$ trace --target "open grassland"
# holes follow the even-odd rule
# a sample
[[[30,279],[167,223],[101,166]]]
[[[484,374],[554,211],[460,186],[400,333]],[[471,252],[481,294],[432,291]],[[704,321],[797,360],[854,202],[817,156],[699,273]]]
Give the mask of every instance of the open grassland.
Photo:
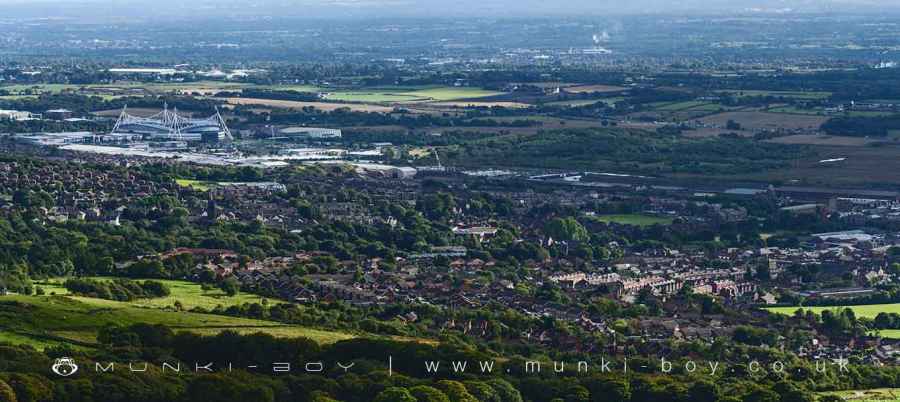
[[[849,306],[805,307],[784,307],[764,308],[770,312],[785,315],[793,315],[797,310],[802,308],[805,311],[812,311],[817,314],[821,314],[824,311],[829,310],[833,311],[842,308],[850,308],[858,318],[863,318],[874,319],[878,314],[883,312],[888,313],[900,313],[900,303],[895,304],[886,304],[864,305]],[[877,334],[885,338],[900,339],[900,330],[880,330]]]
[[[691,110],[705,106],[711,104],[707,102],[697,101],[687,101],[681,102],[667,103],[663,104],[656,108],[656,110],[665,111],[676,111]],[[718,110],[718,106],[717,108],[713,110]]]
[[[849,401],[862,402],[900,402],[900,389],[896,388],[878,388],[880,389],[857,390],[838,391],[822,392],[818,394],[819,396],[834,395]]]
[[[760,130],[767,129],[771,130],[786,129],[791,130],[795,129],[812,130],[818,130],[821,125],[829,118],[825,116],[800,115],[781,113],[755,112],[730,112],[714,114],[700,119],[700,122],[721,127],[725,127],[728,121],[732,120],[740,124],[743,128],[753,130]]]
[[[783,307],[765,308],[771,312],[786,315],[792,315],[796,311],[801,308],[805,311],[812,311],[819,315],[826,310],[833,310],[841,308],[848,308],[852,309],[858,318],[867,318],[874,319],[880,312],[893,313],[900,313],[900,303],[895,304],[883,304],[867,305],[845,306],[837,307],[833,306],[823,307]]]
[[[188,310],[198,307],[209,310],[219,306],[226,307],[250,303],[260,303],[263,298],[255,294],[240,292],[234,296],[228,296],[221,290],[217,288],[206,290],[200,285],[192,282],[173,280],[154,280],[165,284],[171,292],[169,296],[149,299],[140,299],[128,302],[130,306],[165,309],[173,307],[176,301],[180,302],[184,309]],[[46,294],[69,295],[67,289],[63,286],[64,278],[55,278],[49,280],[36,283],[36,286],[43,288]],[[121,302],[75,296],[71,298],[98,305],[105,305],[114,306]],[[95,280],[112,280],[115,278],[99,277],[94,277]]]
[[[0,100],[10,100],[10,101],[26,99],[37,99],[39,95],[0,95]]]
[[[474,99],[502,95],[502,92],[481,89],[479,88],[457,87],[438,87],[434,88],[421,89],[405,94],[423,98],[435,101],[450,101],[466,99]]]
[[[33,93],[31,94],[52,93],[58,93],[67,90],[72,90],[81,87],[80,85],[62,84],[16,84],[14,85],[6,85],[0,86],[0,90],[4,90],[12,94]]]
[[[603,223],[616,223],[625,225],[642,226],[640,227],[650,226],[658,224],[663,225],[668,225],[672,223],[672,218],[654,216],[639,214],[620,214],[618,215],[599,215],[592,218]]]
[[[372,103],[393,103],[419,101],[425,101],[429,99],[406,94],[398,93],[370,92],[337,92],[325,94],[325,99],[336,101],[349,102]]]
[[[478,88],[460,87],[445,87],[399,88],[386,87],[384,88],[370,88],[348,91],[337,91],[326,94],[325,99],[348,102],[393,103],[424,102],[443,102],[467,99],[475,99],[501,95],[501,92],[486,90]]]
[[[99,329],[107,325],[129,325],[141,323],[166,325],[176,331],[186,331],[204,334],[213,334],[229,329],[247,333],[263,332],[282,337],[306,337],[321,343],[330,343],[354,337],[347,333],[319,330],[269,321],[180,311],[142,306],[132,303],[79,297],[6,295],[0,297],[0,341],[31,344],[37,347],[44,347],[62,343],[91,347],[95,345]]]

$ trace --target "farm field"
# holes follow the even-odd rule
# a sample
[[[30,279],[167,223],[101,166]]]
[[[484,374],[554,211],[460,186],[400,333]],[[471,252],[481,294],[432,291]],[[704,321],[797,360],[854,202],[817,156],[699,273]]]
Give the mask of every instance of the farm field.
[[[703,123],[724,127],[729,120],[733,120],[746,129],[757,130],[767,129],[771,130],[784,129],[791,130],[796,129],[817,130],[829,118],[824,116],[811,116],[780,113],[771,113],[755,111],[748,112],[740,111],[714,114],[698,120]]]
[[[466,108],[469,107],[473,108],[484,107],[525,108],[533,107],[529,104],[516,102],[490,102],[468,101],[442,101],[438,102],[431,102],[426,105],[432,107]],[[425,104],[420,106],[426,106]]]
[[[7,91],[12,94],[20,94],[23,92],[30,92],[35,94],[44,93],[58,93],[67,89],[76,89],[82,86],[78,85],[64,84],[16,84],[14,85],[6,85],[0,86],[0,89]]]
[[[12,100],[31,99],[37,99],[39,95],[0,95],[0,100]]]
[[[671,224],[673,220],[670,218],[639,214],[619,214],[617,215],[599,215],[592,218],[603,223],[616,223],[626,225],[631,225],[644,227],[645,226],[650,226],[658,224],[663,225]]]
[[[348,102],[393,103],[401,102],[424,101],[428,100],[427,98],[419,97],[412,95],[400,93],[380,92],[366,92],[362,91],[358,92],[335,92],[326,94],[325,99],[336,101]]]
[[[663,111],[676,111],[691,110],[705,106],[711,104],[707,102],[697,101],[687,101],[683,102],[668,103],[663,104],[656,108],[656,110]],[[717,110],[717,108],[713,110]]]
[[[460,87],[425,87],[421,88],[376,88],[347,91],[337,91],[326,94],[326,99],[348,102],[397,103],[404,102],[419,102],[432,101],[439,102],[481,98],[502,95],[502,92],[493,91],[476,88]]]
[[[504,94],[502,92],[494,91],[477,88],[455,87],[438,87],[436,88],[428,88],[406,93],[408,95],[421,97],[436,101],[449,101],[465,99],[472,99],[490,97]]]

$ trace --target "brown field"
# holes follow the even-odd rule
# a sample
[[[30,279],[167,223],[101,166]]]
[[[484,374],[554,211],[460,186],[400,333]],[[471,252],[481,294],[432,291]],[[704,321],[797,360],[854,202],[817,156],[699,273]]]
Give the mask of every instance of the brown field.
[[[752,112],[728,112],[711,115],[698,120],[707,124],[711,124],[720,127],[724,127],[730,119],[742,125],[745,129],[754,130],[762,130],[766,129],[773,130],[777,129],[796,130],[816,130],[829,118],[824,116],[800,115],[790,114],[759,112],[754,111]]]
[[[575,86],[571,87],[563,88],[564,91],[571,93],[600,93],[617,92],[622,91],[628,89],[624,87],[605,85],[582,85],[580,86]]]
[[[393,107],[364,104],[330,103],[326,102],[308,102],[264,99],[252,98],[216,98],[214,99],[222,100],[230,104],[241,105],[255,105],[266,106],[276,108],[297,109],[301,109],[305,107],[313,107],[320,110],[327,111],[331,111],[343,108],[348,108],[353,111],[370,112],[377,112],[384,113],[393,111]]]

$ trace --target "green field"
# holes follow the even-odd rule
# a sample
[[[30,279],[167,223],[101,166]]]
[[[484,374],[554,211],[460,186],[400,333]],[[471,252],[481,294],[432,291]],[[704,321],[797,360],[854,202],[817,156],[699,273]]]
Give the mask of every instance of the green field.
[[[455,87],[439,87],[437,88],[432,88],[419,90],[407,93],[409,95],[431,99],[437,101],[449,101],[463,99],[481,98],[500,95],[504,93],[477,88]]]
[[[781,307],[765,308],[765,310],[778,314],[787,315],[793,315],[797,310],[801,308],[805,311],[812,311],[817,314],[821,314],[824,310],[834,310],[840,308],[848,308],[852,309],[858,318],[863,318],[874,319],[880,312],[891,313],[900,313],[900,303],[895,304],[885,304],[863,305],[838,307],[834,306],[822,307]],[[884,338],[900,339],[900,330],[882,330],[877,333]]]
[[[900,313],[900,303],[895,304],[885,304],[863,305],[837,307],[833,306],[823,307],[781,307],[767,308],[768,311],[779,314],[788,315],[792,315],[797,310],[801,308],[805,311],[812,311],[817,314],[821,314],[824,310],[832,310],[840,308],[851,308],[857,317],[874,319],[878,313],[884,312],[891,313]]]
[[[656,108],[656,110],[665,111],[678,111],[691,110],[705,106],[711,104],[707,102],[697,101],[686,101],[684,102],[669,103]]]
[[[596,220],[605,223],[615,223],[627,225],[642,226],[650,226],[658,224],[663,225],[670,225],[674,219],[670,218],[639,214],[619,214],[617,215],[601,215],[592,217]]]
[[[857,390],[822,392],[818,394],[819,396],[832,395],[838,396],[848,401],[865,402],[896,402],[900,401],[900,389],[896,388],[881,388],[879,389]]]
[[[138,323],[163,324],[177,331],[186,331],[204,334],[214,334],[228,329],[243,333],[265,332],[280,337],[306,337],[321,343],[330,343],[354,337],[349,334],[308,328],[269,321],[142,307],[130,303],[88,298],[61,296],[38,296],[9,295],[0,297],[0,342],[25,343],[39,348],[61,344],[73,344],[84,347],[94,346],[99,329],[107,325],[129,325]]]
[[[330,100],[348,102],[381,103],[423,101],[428,100],[427,98],[417,97],[409,94],[384,92],[366,92],[362,91],[358,92],[340,92],[328,93],[326,99]]]
[[[131,302],[122,302],[85,297],[67,296],[66,290],[60,285],[62,278],[36,284],[48,294],[43,296],[8,295],[0,297],[0,340],[17,344],[27,344],[40,348],[63,344],[72,344],[82,347],[90,347],[95,344],[98,330],[107,324],[128,325],[138,323],[163,324],[177,331],[186,331],[209,335],[229,329],[242,333],[264,332],[280,337],[306,337],[321,343],[331,343],[354,336],[347,333],[313,329],[270,321],[182,311],[176,311],[172,306],[177,299],[185,308],[202,307],[210,309],[218,305],[226,306],[261,301],[260,297],[252,294],[240,293],[235,296],[227,296],[218,289],[205,291],[197,284],[180,281],[164,281],[170,288],[172,294],[164,298],[139,300]]]
[[[127,303],[133,306],[149,308],[172,308],[176,301],[180,302],[184,309],[188,310],[198,307],[210,310],[219,305],[226,307],[248,303],[259,303],[263,298],[255,294],[240,292],[234,296],[228,296],[221,290],[217,288],[204,290],[201,285],[192,282],[173,280],[158,280],[153,280],[166,284],[171,292],[170,296],[148,299],[139,299]],[[69,295],[68,290],[63,286],[64,278],[55,278],[49,280],[36,282],[35,285],[42,288],[46,294]],[[72,296],[71,298],[99,305],[107,304],[115,307],[120,302],[76,296]],[[96,280],[112,280],[115,278],[99,277],[92,277]]]
[[[182,187],[190,187],[198,191],[208,191],[217,184],[216,183],[207,181],[194,180],[188,179],[176,179],[177,184]]]
[[[434,101],[436,102],[483,98],[503,94],[502,92],[465,87],[419,86],[398,86],[394,87],[377,87],[354,89],[335,89],[328,92],[326,98],[333,101],[368,103],[401,103]],[[77,90],[81,88],[143,88],[151,92],[194,92],[239,91],[249,87],[274,90],[288,90],[302,92],[321,92],[327,89],[309,85],[259,85],[244,83],[217,81],[199,81],[197,82],[171,83],[151,83],[129,82],[84,85],[54,84],[12,85],[0,86],[0,89],[8,91],[10,96],[23,96],[27,92],[35,94],[48,93],[59,93],[65,90]]]
[[[37,99],[39,95],[2,95],[1,97],[0,95],[0,100],[12,100],[31,99]]]
[[[30,90],[36,93],[58,93],[67,89],[76,89],[80,87],[79,85],[63,84],[19,84],[15,85],[10,85],[0,86],[0,89],[5,90],[13,94],[18,94],[26,90]]]
[[[399,87],[379,87],[345,91],[338,90],[327,94],[326,99],[349,102],[391,103],[406,102],[433,101],[451,101],[463,99],[471,99],[488,97],[502,94],[502,92],[491,91],[477,88],[457,87],[423,87],[419,88]]]

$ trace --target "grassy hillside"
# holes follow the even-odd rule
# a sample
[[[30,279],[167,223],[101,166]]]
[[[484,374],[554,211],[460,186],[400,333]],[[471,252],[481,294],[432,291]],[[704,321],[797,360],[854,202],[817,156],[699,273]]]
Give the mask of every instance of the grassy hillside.
[[[40,349],[60,344],[71,344],[83,347],[90,347],[95,343],[98,330],[108,324],[125,325],[139,323],[164,324],[173,329],[210,335],[230,328],[241,333],[265,332],[280,337],[306,337],[321,343],[330,343],[354,337],[350,334],[309,328],[270,321],[179,311],[172,307],[177,299],[187,310],[197,306],[210,309],[218,305],[225,307],[238,304],[258,302],[262,299],[258,296],[244,293],[229,297],[219,290],[204,291],[199,285],[181,281],[163,281],[171,288],[171,295],[163,298],[147,299],[125,302],[67,295],[67,291],[61,285],[61,279],[39,284],[48,295],[42,296],[8,295],[0,297],[0,340],[18,344],[30,344]]]
[[[251,293],[241,292],[233,296],[226,295],[224,291],[217,288],[205,290],[199,284],[185,281],[171,280],[153,280],[164,283],[171,292],[170,296],[148,299],[139,299],[128,302],[131,306],[153,308],[173,308],[176,301],[180,302],[184,310],[190,310],[196,307],[200,307],[209,310],[221,305],[226,308],[230,306],[248,303],[258,303],[262,301],[263,297]],[[68,290],[63,286],[64,278],[57,278],[46,281],[38,282],[36,286],[42,288],[47,295],[69,295]],[[96,305],[115,305],[120,302],[86,297],[72,296],[73,299],[84,301]],[[114,278],[92,277],[96,280],[111,280]]]

